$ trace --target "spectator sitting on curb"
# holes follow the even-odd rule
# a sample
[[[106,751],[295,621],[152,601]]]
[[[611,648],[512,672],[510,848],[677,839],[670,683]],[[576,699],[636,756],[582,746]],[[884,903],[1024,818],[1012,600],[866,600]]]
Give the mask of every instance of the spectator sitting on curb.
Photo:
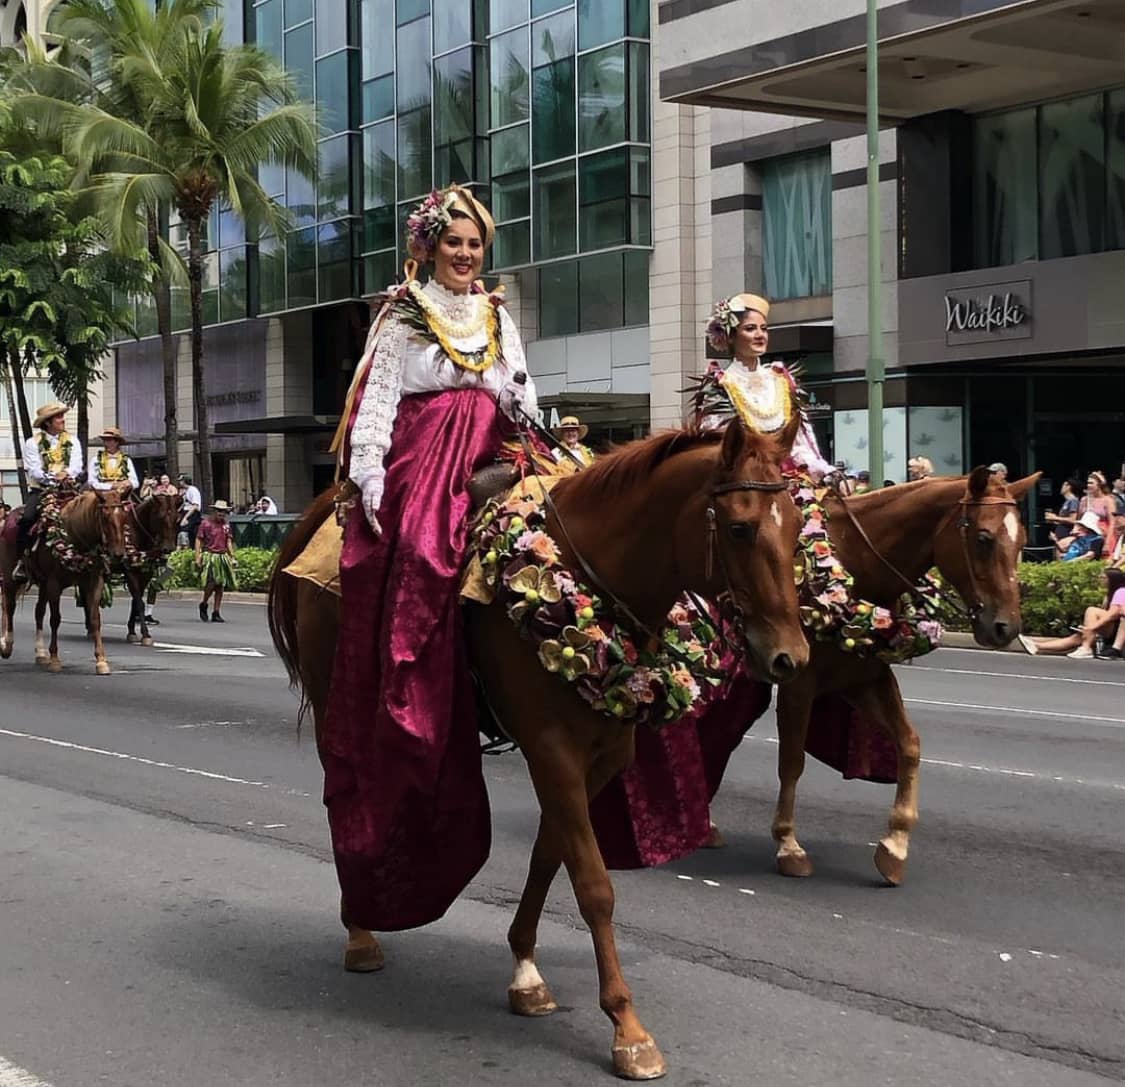
[[[1088,511],[1083,514],[1074,527],[1074,534],[1056,544],[1062,562],[1093,560],[1101,557],[1101,550],[1104,545],[1104,538],[1101,534],[1098,515],[1092,511]]]
[[[1107,659],[1121,659],[1125,648],[1125,609],[1125,572],[1108,568],[1105,572],[1107,591],[1106,599],[1101,607],[1091,606],[1086,609],[1081,627],[1067,637],[1047,638],[1018,635],[1018,641],[1030,655],[1046,654],[1065,654],[1072,659],[1094,659],[1098,633],[1112,634],[1116,631],[1112,646],[1100,655]]]

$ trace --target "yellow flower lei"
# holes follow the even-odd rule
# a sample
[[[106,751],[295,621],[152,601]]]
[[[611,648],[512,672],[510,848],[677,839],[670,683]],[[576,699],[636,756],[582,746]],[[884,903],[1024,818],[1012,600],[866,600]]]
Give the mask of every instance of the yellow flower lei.
[[[748,427],[757,432],[761,431],[760,421],[773,413],[755,411],[735,381],[721,383],[723,388],[739,416]],[[788,384],[782,375],[773,372],[775,383],[775,390],[784,395],[785,405],[783,410],[784,424],[792,418],[793,403]],[[778,389],[781,384],[784,388]]]
[[[100,478],[102,482],[121,482],[128,479],[128,471],[129,459],[127,454],[121,453],[116,454],[117,463],[115,472],[111,474],[108,462],[109,458],[108,450],[102,449],[97,456],[97,463]]]
[[[422,313],[433,337],[446,355],[458,368],[478,374],[486,372],[495,364],[501,353],[500,324],[496,306],[486,299],[480,315],[471,322],[455,323],[448,320],[423,292],[416,282],[412,281],[409,286],[409,294]],[[487,332],[487,345],[479,360],[458,350],[451,342],[452,338],[464,339],[479,333],[483,329]]]

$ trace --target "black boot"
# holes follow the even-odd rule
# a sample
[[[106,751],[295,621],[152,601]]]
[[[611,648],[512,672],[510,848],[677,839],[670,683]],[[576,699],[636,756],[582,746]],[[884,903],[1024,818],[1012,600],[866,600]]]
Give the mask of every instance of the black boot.
[[[216,611],[211,614],[211,622],[216,623],[224,623],[225,621],[219,612]]]
[[[200,621],[208,622],[207,607],[206,603],[201,602],[198,606],[199,615]]]

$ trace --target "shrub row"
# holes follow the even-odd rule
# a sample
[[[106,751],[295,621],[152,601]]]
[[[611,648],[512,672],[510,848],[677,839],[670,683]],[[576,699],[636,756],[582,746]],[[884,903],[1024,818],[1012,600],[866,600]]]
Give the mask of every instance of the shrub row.
[[[263,592],[267,589],[269,580],[277,554],[276,549],[247,548],[238,549],[237,556],[238,565],[237,569],[240,591]],[[194,553],[191,549],[173,552],[169,560],[170,574],[164,582],[166,589],[193,589],[199,587],[199,575],[194,562]]]

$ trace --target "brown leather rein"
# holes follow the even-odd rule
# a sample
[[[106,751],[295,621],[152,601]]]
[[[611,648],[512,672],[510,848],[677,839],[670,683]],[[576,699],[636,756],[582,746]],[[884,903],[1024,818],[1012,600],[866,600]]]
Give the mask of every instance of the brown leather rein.
[[[988,506],[1009,506],[1018,509],[1018,503],[1010,497],[986,496],[979,499],[961,498],[956,505],[943,516],[934,534],[935,538],[942,533],[951,519],[961,512],[958,527],[971,593],[975,599],[967,607],[959,603],[956,599],[946,598],[950,605],[971,621],[975,621],[984,607],[969,552],[968,533],[971,522],[966,512],[968,508]],[[851,509],[846,496],[836,492],[849,520],[871,552],[905,587],[912,596],[920,596],[916,585],[879,551]]]

